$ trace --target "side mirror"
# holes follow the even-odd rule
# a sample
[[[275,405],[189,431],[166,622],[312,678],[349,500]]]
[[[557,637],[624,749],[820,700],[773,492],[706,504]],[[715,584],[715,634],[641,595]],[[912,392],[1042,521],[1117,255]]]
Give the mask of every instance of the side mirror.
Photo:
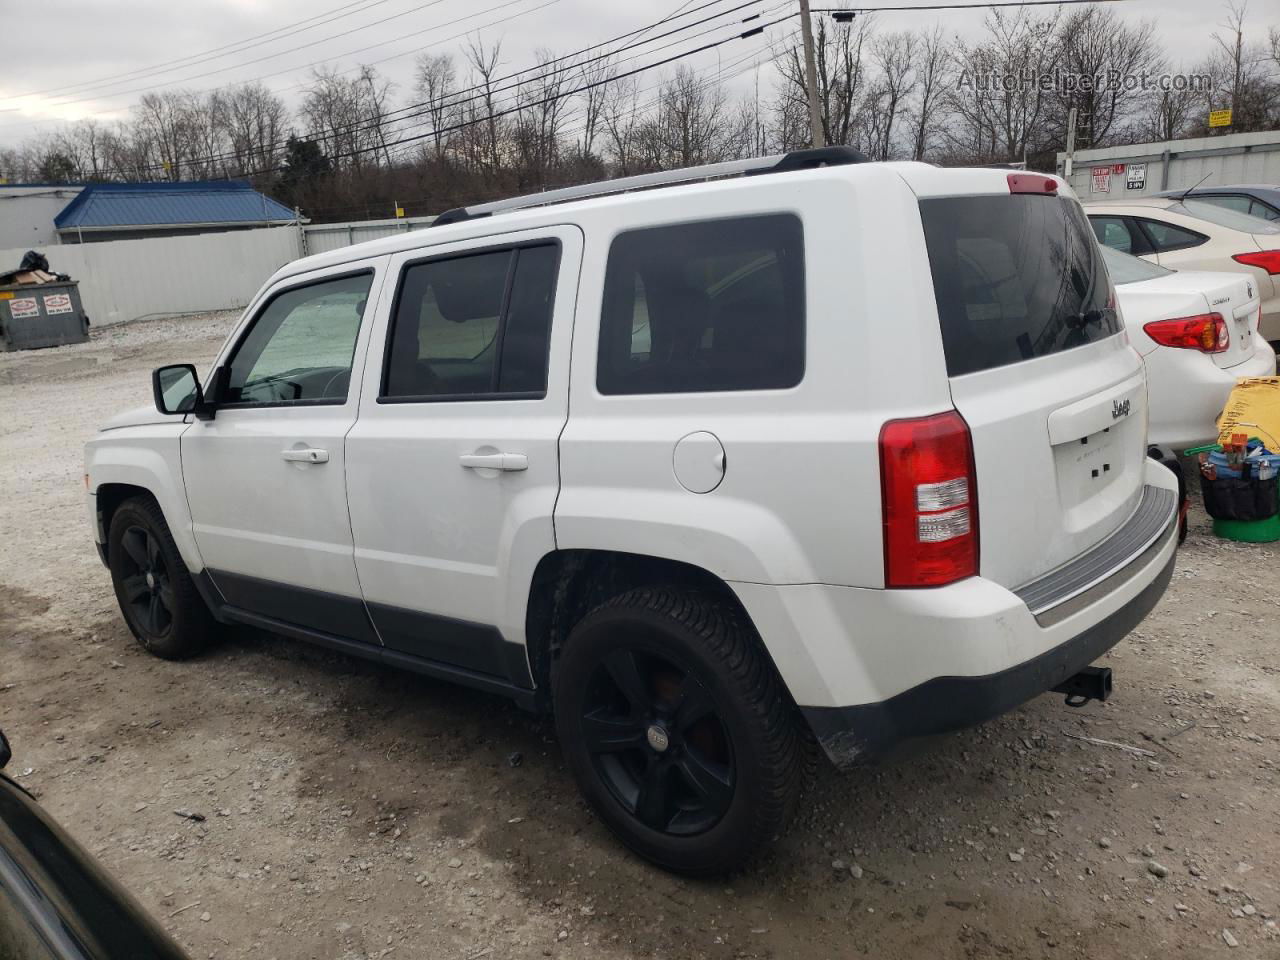
[[[154,369],[152,378],[154,399],[157,410],[161,413],[171,415],[197,413],[205,407],[204,398],[194,365],[189,364],[173,364]]]

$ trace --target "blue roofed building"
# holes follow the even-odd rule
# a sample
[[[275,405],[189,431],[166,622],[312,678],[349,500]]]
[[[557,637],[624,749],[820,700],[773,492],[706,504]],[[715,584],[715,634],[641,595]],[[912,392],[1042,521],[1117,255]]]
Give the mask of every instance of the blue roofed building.
[[[87,184],[54,218],[54,226],[60,243],[73,243],[169,236],[255,228],[297,222],[295,212],[253,188],[247,181],[191,181],[183,182]]]

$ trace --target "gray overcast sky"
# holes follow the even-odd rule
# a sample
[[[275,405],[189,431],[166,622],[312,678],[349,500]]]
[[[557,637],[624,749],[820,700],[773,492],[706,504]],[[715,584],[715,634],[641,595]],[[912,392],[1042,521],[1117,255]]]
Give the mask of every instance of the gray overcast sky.
[[[645,25],[681,8],[683,0],[630,0],[616,3],[585,0],[358,0],[358,5],[330,0],[55,0],[40,5],[38,16],[15,10],[6,18],[3,64],[0,68],[0,146],[11,146],[31,135],[56,130],[58,118],[121,118],[143,90],[183,87],[202,89],[259,77],[294,106],[312,61],[325,61],[342,68],[385,59],[376,68],[397,84],[396,103],[408,98],[414,54],[428,44],[433,52],[458,51],[464,34],[477,32],[488,41],[502,38],[503,64],[508,72],[530,65],[536,47],[569,52]],[[1153,19],[1171,61],[1189,67],[1208,50],[1208,36],[1225,17],[1225,0],[1126,0],[1111,5],[1128,20]],[[880,29],[926,28],[939,22],[947,32],[973,39],[982,33],[983,11],[877,13]],[[344,7],[357,11],[327,23],[313,22],[294,34],[187,65],[106,82],[109,77],[142,71],[267,32]],[[748,71],[733,81],[743,90],[750,81],[750,64],[764,56],[766,40],[757,38],[730,43],[686,61],[700,71]],[[1251,0],[1248,19],[1260,40],[1280,18],[1280,0]],[[793,10],[796,0],[766,0],[738,16],[760,9],[774,19]],[[708,10],[674,22],[676,26],[735,6],[744,0],[723,0]],[[924,5],[931,0],[859,0],[868,5]],[[768,31],[776,42],[796,26],[792,19]],[[852,6],[839,0],[812,0],[815,7]],[[695,43],[687,38],[681,47],[645,57],[666,56]],[[705,42],[732,32],[724,27],[699,41]],[[640,80],[643,89],[657,80],[646,73]],[[51,91],[39,96],[16,96],[30,91]],[[651,51],[670,41],[659,41],[642,50]],[[707,1],[691,0],[690,10]]]

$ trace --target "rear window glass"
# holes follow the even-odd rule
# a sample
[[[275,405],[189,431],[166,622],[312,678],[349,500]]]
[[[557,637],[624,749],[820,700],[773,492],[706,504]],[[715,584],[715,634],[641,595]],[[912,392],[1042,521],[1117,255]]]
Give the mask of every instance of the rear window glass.
[[[1252,234],[1280,234],[1280,227],[1261,218],[1194,199],[1189,199],[1169,209],[1231,229]]]
[[[949,376],[957,376],[1015,363],[1067,350],[1115,335],[1121,329],[1115,310],[1108,306],[1108,278],[1094,234],[1078,204],[1070,200],[1031,195],[926,198],[920,204]]]
[[[796,216],[788,214],[740,217],[635,230],[617,235],[611,247],[606,271],[596,385],[603,395],[781,389],[799,384],[804,368],[804,272],[802,224]]]
[[[1170,275],[1175,271],[1151,263],[1111,248],[1104,246],[1101,251],[1112,281],[1118,285],[1148,280]]]

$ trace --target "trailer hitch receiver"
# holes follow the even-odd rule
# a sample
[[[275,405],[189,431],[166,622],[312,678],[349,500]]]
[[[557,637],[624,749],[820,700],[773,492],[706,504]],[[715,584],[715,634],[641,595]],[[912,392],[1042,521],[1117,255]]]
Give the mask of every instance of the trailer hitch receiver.
[[[1091,700],[1106,701],[1112,692],[1112,672],[1110,668],[1088,666],[1051,688],[1053,692],[1065,694],[1066,705],[1072,707],[1082,707]]]

